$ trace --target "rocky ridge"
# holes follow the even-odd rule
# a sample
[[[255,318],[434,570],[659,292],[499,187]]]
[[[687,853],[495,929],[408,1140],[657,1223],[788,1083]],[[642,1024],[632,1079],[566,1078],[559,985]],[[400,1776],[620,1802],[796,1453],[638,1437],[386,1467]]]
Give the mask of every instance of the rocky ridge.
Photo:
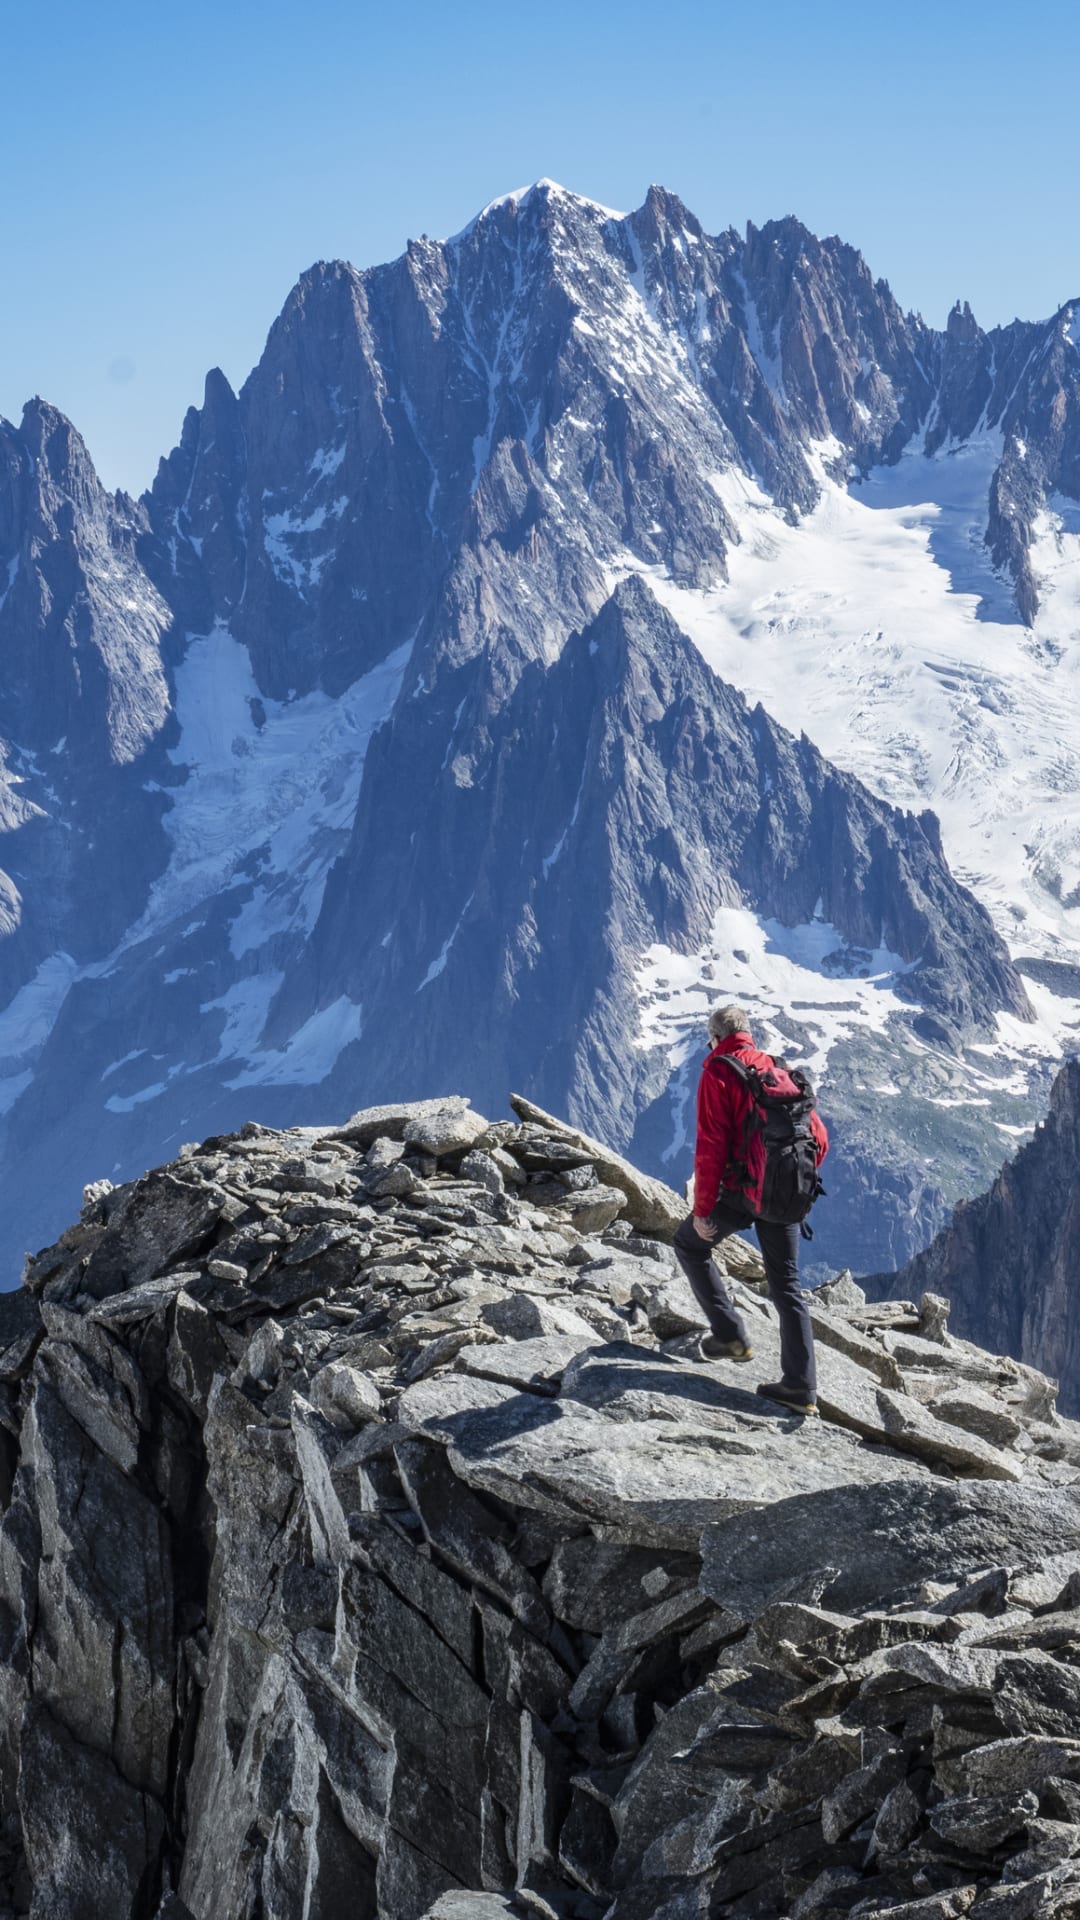
[[[987,1192],[957,1206],[949,1222],[927,1247],[896,1273],[870,1275],[860,1283],[874,1296],[930,1289],[950,1297],[954,1321],[971,1338],[1015,1354],[1054,1374],[1060,1382],[1061,1405],[1073,1416],[1080,1412],[1080,1331],[1076,1309],[1076,1250],[1080,1240],[1074,1173],[1080,1160],[1080,1060],[1064,1064],[1052,1087],[1047,1115],[1033,1136],[1001,1170]]]
[[[995,1007],[1029,1020],[1028,995],[987,915],[948,870],[934,818],[886,806],[718,679],[638,576],[630,576],[551,664],[525,669],[512,699],[503,697],[503,664],[488,656],[421,701],[408,701],[370,746],[363,799],[346,851],[331,873],[306,963],[283,988],[272,1020],[282,1041],[335,987],[364,1009],[363,1086],[413,1095],[427,1085],[433,1049],[449,1086],[465,1086],[482,1107],[518,1077],[548,1106],[606,1132],[656,1166],[672,1134],[669,1060],[640,1045],[636,968],[654,941],[691,954],[707,940],[718,902],[742,903],[760,918],[795,927],[820,919],[837,929],[831,965],[854,977],[877,945],[903,962],[892,984],[919,1041],[955,1051]],[[836,1206],[823,1231],[854,1265],[865,1247],[912,1244],[904,1211],[879,1186],[872,1228]],[[455,699],[461,764],[431,722],[430,702]],[[343,1104],[357,1073],[356,1057],[342,1063],[331,1085]],[[846,1122],[844,1080],[829,1095],[833,1124]],[[411,910],[402,912],[402,845],[408,845]],[[636,1137],[634,1129],[655,1100],[659,1110]],[[419,1019],[401,1013],[411,1000],[423,1008]],[[790,1043],[807,1045],[795,1024]]]
[[[987,334],[959,309],[942,332],[903,312],[855,250],[788,220],[713,236],[665,189],[622,217],[545,181],[494,203],[450,241],[414,240],[399,261],[365,270],[322,261],[300,277],[239,393],[216,370],[145,496],[106,495],[74,427],[38,400],[0,443],[0,1176],[13,1199],[0,1226],[0,1277],[14,1279],[24,1248],[54,1235],[83,1188],[88,1141],[113,1179],[171,1153],[196,1125],[226,1131],[250,1114],[277,1125],[374,1100],[462,1087],[483,1107],[515,1083],[661,1167],[685,1106],[681,1061],[643,1039],[639,969],[655,944],[704,954],[717,913],[738,906],[749,919],[725,950],[729,966],[769,918],[814,934],[818,905],[836,933],[828,977],[859,980],[886,938],[881,967],[905,1002],[888,1036],[913,1114],[834,1113],[850,1178],[832,1200],[846,1259],[877,1269],[906,1259],[998,1162],[997,1123],[1028,1123],[1044,1103],[1043,1057],[998,1111],[971,1106],[963,1151],[911,1151],[918,1130],[935,1127],[924,1039],[950,1053],[996,1037],[995,1016],[1030,1011],[999,934],[951,877],[922,788],[888,811],[733,699],[650,599],[650,590],[711,591],[759,544],[916,445],[943,455],[975,441],[993,451],[978,512],[1018,593],[1038,597],[1028,549],[1054,500],[1076,497],[1080,367],[1070,314]],[[804,1049],[816,1024],[814,978],[797,995],[811,1019],[774,1044]],[[1054,855],[1040,871],[1067,898],[1071,865]],[[877,635],[871,677],[892,672],[889,640]]]
[[[1056,1416],[1051,1380],[950,1336],[942,1299],[871,1306],[845,1274],[811,1296],[823,1374],[820,1423],[771,1414],[751,1389],[776,1368],[777,1332],[754,1251],[738,1242],[725,1250],[758,1357],[740,1370],[699,1363],[696,1312],[666,1242],[683,1208],[677,1195],[524,1100],[514,1121],[490,1123],[459,1099],[365,1110],[341,1126],[213,1137],[127,1187],[91,1186],[80,1222],[27,1264],[24,1289],[0,1302],[3,1519],[0,1523],[0,1912],[6,1920],[292,1920],[503,1920],[687,1920],[696,1915],[1031,1920],[1080,1910],[1080,1429]]]

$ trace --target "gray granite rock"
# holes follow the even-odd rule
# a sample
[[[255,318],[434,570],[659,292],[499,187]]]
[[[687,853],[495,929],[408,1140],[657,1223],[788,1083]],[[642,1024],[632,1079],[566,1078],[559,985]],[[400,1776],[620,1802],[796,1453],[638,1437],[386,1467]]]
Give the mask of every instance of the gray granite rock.
[[[777,1362],[775,1318],[758,1293],[735,1280],[759,1354],[747,1369],[698,1362],[691,1333],[657,1345],[674,1312],[668,1255],[639,1233],[615,1232],[606,1248],[532,1206],[529,1182],[552,1175],[595,1192],[584,1149],[530,1121],[517,1139],[526,1186],[478,1180],[475,1156],[510,1151],[496,1128],[462,1144],[462,1103],[440,1101],[420,1155],[405,1136],[416,1109],[362,1116],[344,1130],[221,1137],[166,1171],[94,1199],[92,1233],[41,1256],[35,1286],[8,1315],[0,1422],[0,1915],[249,1920],[252,1913],[430,1920],[503,1913],[571,1920],[705,1920],[706,1915],[956,1914],[1069,1911],[1080,1827],[1079,1502],[1054,1480],[1080,1439],[1018,1375],[952,1339],[910,1332],[904,1357],[852,1306],[820,1305],[823,1420],[801,1423],[769,1408],[752,1389]],[[341,1197],[415,1165],[417,1187],[356,1202]],[[949,1413],[971,1397],[982,1431],[927,1411],[924,1384]],[[434,1124],[458,1127],[457,1146],[435,1155]],[[1010,1484],[970,1478],[1004,1460]]]
[[[972,1792],[978,1795],[1020,1794],[1029,1790],[1037,1792],[1049,1776],[1059,1776],[1068,1780],[1080,1779],[1080,1738],[1057,1739],[1052,1737],[1030,1735],[1003,1739],[974,1747],[963,1757],[963,1771]]]
[[[471,1892],[462,1890],[447,1892],[439,1897],[423,1916],[423,1920],[515,1920],[515,1915],[520,1920],[521,1909],[517,1907],[505,1896],[495,1893]]]
[[[19,1811],[27,1866],[33,1887],[33,1914],[44,1920],[97,1920],[105,1913],[119,1920],[136,1920],[144,1910],[145,1887],[155,1876],[165,1837],[165,1809],[151,1794],[134,1786],[107,1755],[74,1736],[43,1702],[31,1700],[20,1731]]]
[[[703,1317],[684,1277],[673,1275],[650,1287],[645,1279],[637,1279],[633,1285],[633,1295],[644,1308],[651,1329],[660,1341],[676,1337],[684,1333],[702,1330],[705,1326]]]
[[[975,1853],[990,1852],[1023,1829],[1038,1813],[1038,1798],[1032,1791],[1026,1791],[1016,1795],[1009,1794],[981,1797],[958,1797],[944,1800],[929,1811],[928,1820],[933,1830],[949,1843]]]
[[[416,1141],[428,1125],[434,1130],[449,1127],[454,1120],[460,1121],[469,1138],[462,1140],[462,1147],[467,1146],[484,1131],[486,1123],[474,1131],[471,1121],[464,1121],[463,1117],[469,1110],[468,1102],[461,1098],[455,1100],[433,1099],[368,1107],[357,1112],[333,1132],[339,1138],[365,1150],[381,1139],[404,1143],[409,1127],[413,1128]]]
[[[873,1295],[896,1292],[919,1294],[926,1288],[948,1296],[956,1329],[993,1351],[1013,1355],[1061,1381],[1061,1407],[1073,1415],[1080,1407],[1080,1329],[1071,1282],[1074,1225],[1071,1199],[1064,1203],[1080,1143],[1080,1065],[1072,1060],[1063,1066],[1053,1086],[1047,1118],[996,1178],[988,1191],[959,1209],[933,1242],[896,1274],[874,1276],[865,1284]]]
[[[643,1174],[627,1160],[607,1146],[553,1116],[520,1095],[511,1095],[510,1104],[520,1117],[588,1155],[603,1182],[620,1191],[624,1196],[625,1216],[633,1226],[669,1239],[685,1216],[686,1208],[679,1195],[659,1180]]]
[[[539,1299],[527,1292],[512,1292],[500,1300],[481,1306],[480,1314],[481,1321],[504,1339],[527,1341],[551,1336],[577,1339],[586,1347],[594,1343],[591,1326],[571,1306]]]
[[[557,1209],[560,1216],[566,1218],[574,1229],[582,1235],[599,1234],[611,1225],[623,1210],[625,1203],[622,1191],[614,1186],[591,1184],[581,1189],[564,1189],[548,1188],[542,1202],[531,1187],[529,1193],[535,1203]]]
[[[592,1342],[572,1333],[552,1333],[540,1336],[481,1345],[464,1345],[457,1352],[454,1363],[462,1371],[484,1378],[539,1392],[556,1393],[566,1366]]]
[[[434,1110],[415,1115],[405,1122],[404,1141],[418,1150],[438,1158],[468,1149],[487,1132],[488,1122],[463,1101],[447,1101]]]
[[[313,1401],[336,1425],[354,1426],[379,1417],[382,1403],[378,1388],[367,1374],[343,1361],[335,1361],[326,1366],[317,1374],[313,1389]]]
[[[994,1563],[1037,1564],[1041,1557],[1080,1545],[1080,1509],[1070,1495],[1045,1491],[1033,1502],[1022,1489],[928,1479],[901,1483],[884,1479],[879,1486],[802,1495],[765,1527],[755,1523],[720,1528],[703,1538],[706,1587],[720,1603],[749,1617],[770,1600],[822,1570],[819,1598],[841,1609],[887,1602],[927,1580],[957,1582],[966,1574]]]
[[[1001,1402],[969,1382],[963,1390],[936,1395],[929,1403],[929,1409],[937,1419],[946,1421],[976,1435],[996,1447],[1011,1446],[1023,1430],[1022,1422]]]

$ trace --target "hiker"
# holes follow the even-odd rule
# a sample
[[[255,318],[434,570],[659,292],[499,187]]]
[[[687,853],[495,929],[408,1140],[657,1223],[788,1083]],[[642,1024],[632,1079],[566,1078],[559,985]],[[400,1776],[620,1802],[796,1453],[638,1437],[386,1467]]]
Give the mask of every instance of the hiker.
[[[785,1066],[754,1047],[745,1010],[731,1004],[715,1009],[709,1020],[710,1051],[704,1063],[698,1088],[693,1211],[673,1238],[676,1255],[711,1329],[700,1345],[703,1358],[745,1361],[753,1358],[746,1328],[711,1252],[727,1235],[753,1225],[761,1248],[769,1292],[779,1316],[782,1379],[756,1388],[758,1393],[803,1414],[817,1414],[813,1331],[798,1276],[799,1226],[821,1185],[816,1172],[828,1149],[827,1133],[809,1098],[799,1103],[803,1151],[787,1161],[787,1193],[776,1191],[777,1167],[770,1170],[770,1218],[760,1215],[766,1171],[763,1111],[749,1082],[769,1092],[796,1097],[807,1084],[803,1075],[794,1081]]]

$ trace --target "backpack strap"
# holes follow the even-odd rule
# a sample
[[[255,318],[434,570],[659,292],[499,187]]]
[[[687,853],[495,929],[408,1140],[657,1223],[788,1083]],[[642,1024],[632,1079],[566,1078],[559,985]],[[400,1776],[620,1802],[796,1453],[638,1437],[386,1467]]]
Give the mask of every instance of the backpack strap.
[[[733,1152],[725,1172],[733,1175],[739,1191],[745,1193],[750,1190],[752,1179],[749,1164],[750,1146],[755,1133],[760,1130],[758,1099],[760,1077],[757,1071],[733,1055],[714,1056],[717,1066],[728,1066],[733,1070],[737,1081],[751,1094],[744,1115],[740,1151]]]
[[[762,1074],[761,1070],[731,1054],[718,1057],[717,1064],[732,1068],[740,1082],[748,1088],[754,1100],[760,1101],[778,1097],[783,1098],[790,1098],[790,1096],[775,1096],[770,1081],[774,1079],[771,1073]],[[789,1072],[782,1062],[769,1056],[773,1066],[784,1072]],[[795,1075],[788,1075],[794,1079]]]

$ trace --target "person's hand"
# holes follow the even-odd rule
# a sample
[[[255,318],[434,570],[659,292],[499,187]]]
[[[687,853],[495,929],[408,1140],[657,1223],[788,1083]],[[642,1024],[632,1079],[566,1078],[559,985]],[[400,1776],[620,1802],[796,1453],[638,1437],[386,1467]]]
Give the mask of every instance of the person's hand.
[[[718,1228],[706,1217],[695,1216],[693,1218],[693,1227],[702,1239],[711,1242],[716,1239]]]

